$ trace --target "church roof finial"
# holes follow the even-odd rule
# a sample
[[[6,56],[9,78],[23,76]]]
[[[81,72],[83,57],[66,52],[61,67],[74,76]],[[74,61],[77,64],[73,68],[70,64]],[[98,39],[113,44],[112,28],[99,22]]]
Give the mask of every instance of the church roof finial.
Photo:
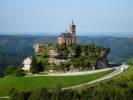
[[[74,25],[74,22],[72,18],[72,25]]]

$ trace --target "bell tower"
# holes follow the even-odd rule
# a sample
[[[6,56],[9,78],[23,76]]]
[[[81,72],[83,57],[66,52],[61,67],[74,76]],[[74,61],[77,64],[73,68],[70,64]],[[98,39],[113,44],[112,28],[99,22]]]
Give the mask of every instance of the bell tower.
[[[75,26],[73,19],[72,22],[69,26],[69,30],[72,35],[74,40],[73,41],[75,44],[76,42],[76,24]]]

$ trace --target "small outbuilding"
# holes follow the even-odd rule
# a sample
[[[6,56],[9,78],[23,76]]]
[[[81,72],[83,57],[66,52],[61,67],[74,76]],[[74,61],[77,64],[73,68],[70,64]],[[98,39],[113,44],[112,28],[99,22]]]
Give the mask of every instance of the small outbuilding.
[[[28,57],[25,59],[24,58],[23,64],[24,66],[22,68],[23,70],[28,71],[30,70],[32,62],[32,58]]]

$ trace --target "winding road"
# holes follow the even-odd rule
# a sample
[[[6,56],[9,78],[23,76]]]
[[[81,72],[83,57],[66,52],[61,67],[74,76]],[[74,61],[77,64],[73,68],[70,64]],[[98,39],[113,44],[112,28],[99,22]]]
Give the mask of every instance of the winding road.
[[[71,89],[78,88],[84,86],[86,86],[94,83],[99,82],[103,80],[105,80],[115,76],[123,72],[123,71],[128,69],[128,66],[123,64],[124,65],[118,66],[120,67],[115,67],[115,70],[111,73],[102,77],[92,81],[78,85],[70,87],[60,89],[63,90]],[[123,69],[125,70],[122,70]]]
[[[38,75],[40,74],[33,75],[36,76],[73,76],[82,75],[86,75],[91,74],[98,73],[106,71],[113,69],[115,68],[103,68],[105,69],[101,69],[95,70],[87,71],[73,72],[59,73],[50,73],[46,75]],[[29,76],[29,77],[33,77],[34,76]]]
[[[115,70],[111,73],[102,77],[92,81],[78,85],[73,86],[65,88],[60,89],[63,90],[78,88],[84,86],[85,86],[98,82],[108,79],[117,75],[123,72],[123,71],[128,69],[128,66],[124,64],[118,67],[115,67]],[[11,97],[7,96],[2,96],[4,97],[0,97],[0,99],[8,99]],[[61,74],[61,76],[62,76],[62,75]]]

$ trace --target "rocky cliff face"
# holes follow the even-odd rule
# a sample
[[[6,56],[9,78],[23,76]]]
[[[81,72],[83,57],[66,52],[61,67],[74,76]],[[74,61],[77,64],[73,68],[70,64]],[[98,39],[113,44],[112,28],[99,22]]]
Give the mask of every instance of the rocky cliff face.
[[[47,50],[49,53],[49,55],[51,54],[51,51],[53,51],[57,50],[57,54],[54,56],[49,56],[53,58],[51,58],[52,60],[49,59],[51,64],[53,63],[57,64],[55,63],[60,60],[63,61],[61,60],[66,60],[66,62],[64,63],[59,63],[58,65],[62,67],[63,65],[65,70],[65,68],[69,70],[71,65],[72,67],[73,65],[73,67],[78,69],[78,68],[82,67],[83,70],[96,69],[100,69],[104,68],[109,67],[108,60],[107,61],[107,56],[110,50],[110,49],[105,47],[99,46],[98,46],[93,43],[94,44],[88,44],[84,45],[80,44],[72,45],[51,45],[47,46],[47,48],[41,50]],[[46,51],[42,51],[45,53],[39,53],[41,54],[45,54]],[[49,57],[48,55],[47,57]]]
[[[97,60],[95,68],[98,69],[107,68],[109,66],[107,58],[105,58]]]
[[[108,53],[109,55],[110,50],[111,49],[107,48],[104,53],[102,57],[97,59],[95,67],[96,69],[100,69],[109,67],[109,64],[107,58]]]

